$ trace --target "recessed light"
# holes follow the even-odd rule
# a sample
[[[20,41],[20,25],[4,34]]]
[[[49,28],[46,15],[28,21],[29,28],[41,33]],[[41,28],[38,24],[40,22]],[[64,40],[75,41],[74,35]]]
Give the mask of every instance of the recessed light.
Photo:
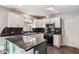
[[[49,16],[46,16],[47,19]]]
[[[55,9],[55,13],[58,13],[57,9],[56,11]]]
[[[49,10],[54,11],[55,9],[51,7],[45,9]]]
[[[24,5],[17,5],[21,7]]]

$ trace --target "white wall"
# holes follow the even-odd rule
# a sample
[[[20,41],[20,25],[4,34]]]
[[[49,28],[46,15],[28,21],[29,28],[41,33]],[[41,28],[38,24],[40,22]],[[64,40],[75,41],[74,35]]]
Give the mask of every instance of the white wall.
[[[79,33],[79,18],[76,18],[79,16],[79,12],[72,12],[74,13],[64,14],[62,15],[64,22],[64,30],[63,35],[64,33],[63,40],[63,44],[69,46],[77,48],[79,48],[79,35],[78,37]]]
[[[74,18],[65,19],[64,22],[64,28],[65,32],[64,39],[64,45],[65,45],[73,47],[79,48],[79,17],[76,17]]]
[[[7,18],[8,10],[4,8],[0,7],[0,34],[1,32],[7,25]]]
[[[59,17],[57,16],[62,17],[63,21],[63,34],[62,32],[63,36],[63,45],[65,45],[73,47],[79,48],[79,27],[78,29],[79,25],[79,19],[78,21],[79,18],[76,17],[79,17],[79,11],[74,12],[68,13],[60,14],[53,17]]]

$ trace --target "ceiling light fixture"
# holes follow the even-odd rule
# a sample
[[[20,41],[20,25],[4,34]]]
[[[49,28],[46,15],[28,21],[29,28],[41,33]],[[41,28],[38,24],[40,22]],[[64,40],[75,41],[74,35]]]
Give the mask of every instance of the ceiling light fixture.
[[[46,16],[47,19],[49,16]]]
[[[21,5],[17,5],[21,7],[24,5],[19,4]]]
[[[55,9],[55,13],[58,13],[57,9],[56,11]]]
[[[52,7],[48,7],[50,8],[46,8],[47,10],[52,11],[56,13],[58,13],[58,11]]]
[[[55,9],[51,7],[45,9],[49,10],[54,11]]]

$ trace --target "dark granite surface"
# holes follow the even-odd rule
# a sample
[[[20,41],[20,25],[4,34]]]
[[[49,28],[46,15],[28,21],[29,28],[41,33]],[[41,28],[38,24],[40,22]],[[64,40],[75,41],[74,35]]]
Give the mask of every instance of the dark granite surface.
[[[22,48],[27,51],[41,44],[45,42],[45,40],[41,35],[37,36],[39,35],[28,35],[30,36],[22,35],[18,35],[14,36],[7,38],[6,39],[11,42],[15,44],[21,48]],[[28,39],[33,41],[29,42],[24,41],[24,36],[26,41],[27,39],[28,41]],[[26,39],[26,37],[27,37],[27,38]]]
[[[22,34],[23,28],[21,27],[6,27],[1,31],[1,35],[0,36],[3,36],[1,37],[6,36],[10,36],[15,35]]]

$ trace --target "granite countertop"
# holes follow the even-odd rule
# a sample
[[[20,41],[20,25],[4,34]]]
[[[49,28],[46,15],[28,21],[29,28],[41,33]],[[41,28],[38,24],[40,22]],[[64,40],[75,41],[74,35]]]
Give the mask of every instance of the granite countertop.
[[[46,41],[41,35],[37,36],[39,35],[28,35],[30,36],[22,35],[18,35],[14,36],[6,38],[7,40],[15,44],[21,48],[22,48],[27,51],[43,43]],[[31,40],[31,42],[26,42],[26,40]]]

